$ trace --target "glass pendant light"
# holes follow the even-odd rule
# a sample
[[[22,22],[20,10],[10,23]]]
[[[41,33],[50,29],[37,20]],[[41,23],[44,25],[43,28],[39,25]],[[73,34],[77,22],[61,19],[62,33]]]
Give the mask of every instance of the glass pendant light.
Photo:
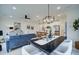
[[[54,17],[50,16],[49,11],[50,11],[49,8],[50,10],[49,5],[48,3],[48,14],[44,19],[43,17],[43,22],[46,23],[50,24],[51,23],[54,21],[55,17],[53,16]]]

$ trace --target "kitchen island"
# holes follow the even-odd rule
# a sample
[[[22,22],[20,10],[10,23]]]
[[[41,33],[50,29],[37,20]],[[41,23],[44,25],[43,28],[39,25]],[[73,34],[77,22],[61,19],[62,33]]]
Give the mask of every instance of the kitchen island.
[[[46,37],[39,40],[35,39],[37,40],[31,40],[31,42],[34,46],[38,48],[42,51],[49,55],[49,54],[55,50],[64,40],[64,36],[57,36],[50,38],[46,38]]]

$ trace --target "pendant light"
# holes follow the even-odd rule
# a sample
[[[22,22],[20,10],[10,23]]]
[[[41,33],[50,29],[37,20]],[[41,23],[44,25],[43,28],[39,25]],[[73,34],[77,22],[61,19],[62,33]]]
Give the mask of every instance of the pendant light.
[[[50,7],[48,3],[48,15],[44,18],[43,19],[43,23],[48,23],[49,24],[53,22],[55,18],[53,15],[53,17],[49,15],[51,14],[49,14],[50,12],[49,13],[50,9],[49,11]]]

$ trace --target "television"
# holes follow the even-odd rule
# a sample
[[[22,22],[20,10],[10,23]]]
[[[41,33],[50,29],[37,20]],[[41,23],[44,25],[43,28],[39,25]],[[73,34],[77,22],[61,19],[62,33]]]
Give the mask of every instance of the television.
[[[0,36],[4,35],[3,34],[3,31],[1,29],[0,31]]]
[[[13,27],[9,27],[9,29],[13,29]]]

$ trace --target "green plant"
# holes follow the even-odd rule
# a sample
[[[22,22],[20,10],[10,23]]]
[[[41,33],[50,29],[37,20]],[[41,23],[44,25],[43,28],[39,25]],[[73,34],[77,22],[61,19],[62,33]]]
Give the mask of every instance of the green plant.
[[[75,19],[74,23],[73,21],[73,26],[75,31],[78,30],[79,26],[79,18],[77,19]]]
[[[47,26],[47,29],[49,29],[49,33],[48,37],[51,38],[52,38],[52,30],[51,26]]]
[[[48,26],[47,25],[47,29],[50,29],[52,27]]]

